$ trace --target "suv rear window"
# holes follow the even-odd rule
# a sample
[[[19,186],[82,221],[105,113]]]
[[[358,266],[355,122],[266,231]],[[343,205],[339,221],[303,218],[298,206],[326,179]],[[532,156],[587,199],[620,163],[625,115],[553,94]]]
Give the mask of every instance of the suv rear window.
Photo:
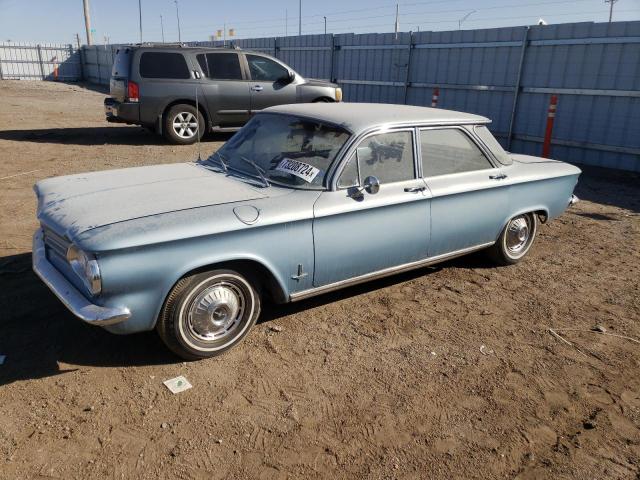
[[[201,54],[197,55],[197,59],[206,76],[211,79],[232,80],[242,80],[242,76],[239,58],[238,54],[234,53],[210,53],[205,55]]]
[[[184,79],[190,78],[190,73],[185,59],[183,55],[179,53],[159,52],[144,52],[140,58],[140,75],[144,78]]]

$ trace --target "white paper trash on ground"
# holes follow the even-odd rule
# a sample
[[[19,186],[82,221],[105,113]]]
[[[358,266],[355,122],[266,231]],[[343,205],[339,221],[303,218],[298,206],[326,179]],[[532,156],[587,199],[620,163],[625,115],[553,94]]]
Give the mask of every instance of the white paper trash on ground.
[[[192,386],[187,379],[183,376],[179,376],[172,379],[167,380],[163,382],[166,387],[174,394],[176,394],[192,388]]]

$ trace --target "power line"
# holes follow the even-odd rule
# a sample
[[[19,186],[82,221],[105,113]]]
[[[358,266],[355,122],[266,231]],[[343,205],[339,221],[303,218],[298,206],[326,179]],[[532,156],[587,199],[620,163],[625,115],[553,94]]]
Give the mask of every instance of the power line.
[[[240,22],[227,22],[235,26],[252,23],[259,23],[262,25],[255,27],[246,27],[238,30],[247,31],[271,31],[277,29],[281,30],[284,25],[282,18],[278,18],[279,22],[265,25],[265,20],[261,20]],[[410,11],[402,13],[398,16],[411,20],[411,23],[416,23],[414,19],[416,15],[428,15],[431,17],[436,14],[449,13],[461,13],[470,11],[466,8],[452,9],[421,11]],[[332,24],[351,23],[363,20],[381,18],[389,18],[395,13],[391,13],[379,15],[361,16],[350,18],[331,19]],[[580,2],[587,2],[592,0],[556,0],[552,1],[530,3],[525,6],[530,7],[566,4],[574,4]],[[511,3],[488,7],[484,7],[478,8],[480,12],[510,8],[523,7],[522,3]],[[210,30],[211,26],[209,25],[200,27],[196,26],[189,28],[189,32],[206,32]],[[439,1],[435,2],[417,2],[409,4],[403,4],[412,6],[426,4],[451,3],[444,1]],[[301,26],[318,26],[323,21],[319,19],[318,21],[311,21],[303,22]],[[451,21],[423,22],[421,23],[457,23],[457,18]],[[334,12],[334,14],[358,11],[362,11],[362,9],[339,12]],[[316,14],[302,17],[307,19],[316,17]],[[523,15],[518,18],[527,18],[529,15]],[[391,8],[389,7],[377,7],[380,8]],[[378,24],[382,26],[387,24]]]

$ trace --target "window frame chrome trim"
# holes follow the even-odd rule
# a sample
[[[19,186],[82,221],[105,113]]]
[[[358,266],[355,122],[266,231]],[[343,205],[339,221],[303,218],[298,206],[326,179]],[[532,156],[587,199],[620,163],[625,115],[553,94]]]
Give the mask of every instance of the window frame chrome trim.
[[[333,163],[338,163],[333,172],[327,172],[332,174],[333,176],[330,182],[329,190],[336,191],[347,190],[353,187],[344,187],[338,186],[338,182],[347,164],[355,153],[359,145],[368,138],[378,135],[388,133],[405,132],[411,132],[412,144],[414,178],[387,183],[381,182],[381,185],[390,185],[415,180],[420,180],[418,159],[416,127],[402,126],[397,127],[379,127],[357,137],[357,140],[350,143],[346,148],[341,159]],[[358,178],[359,183],[363,180]]]

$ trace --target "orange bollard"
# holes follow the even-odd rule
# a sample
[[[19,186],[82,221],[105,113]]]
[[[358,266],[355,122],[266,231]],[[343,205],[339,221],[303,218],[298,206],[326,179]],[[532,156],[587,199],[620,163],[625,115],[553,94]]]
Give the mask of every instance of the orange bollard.
[[[54,62],[54,68],[53,71],[54,80],[57,81],[58,81],[59,72],[58,69],[58,64],[56,63],[55,62],[57,62],[57,56],[54,56],[51,61]]]
[[[553,94],[551,97],[548,111],[546,128],[544,137],[542,157],[545,158],[549,158],[550,154],[551,143],[552,133],[557,106],[557,95]]]
[[[438,101],[439,97],[439,87],[435,87],[433,91],[431,107],[436,109]]]

